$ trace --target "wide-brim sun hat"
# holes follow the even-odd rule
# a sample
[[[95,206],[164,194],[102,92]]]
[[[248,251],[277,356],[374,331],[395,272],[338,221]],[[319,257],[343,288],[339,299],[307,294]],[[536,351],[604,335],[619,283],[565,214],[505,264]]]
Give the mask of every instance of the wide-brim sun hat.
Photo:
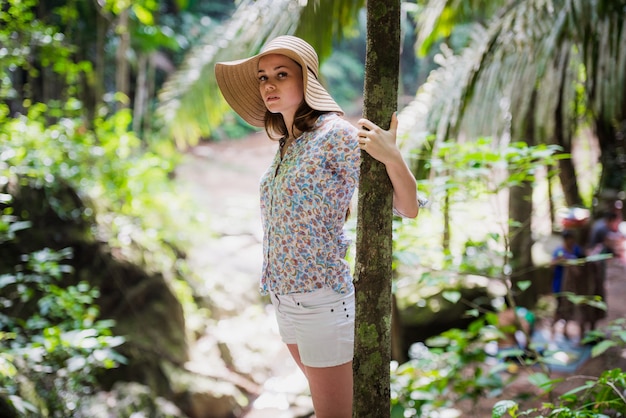
[[[265,55],[274,54],[279,54],[289,57],[302,67],[304,96],[306,103],[313,109],[321,111],[333,111],[343,114],[343,111],[318,80],[319,68],[319,60],[314,48],[305,41],[297,37],[286,35],[274,38],[263,47],[260,53],[250,58],[233,61],[216,63],[215,74],[218,85],[226,101],[246,122],[253,126],[264,127],[265,116],[267,109],[260,93],[257,71],[259,59]]]

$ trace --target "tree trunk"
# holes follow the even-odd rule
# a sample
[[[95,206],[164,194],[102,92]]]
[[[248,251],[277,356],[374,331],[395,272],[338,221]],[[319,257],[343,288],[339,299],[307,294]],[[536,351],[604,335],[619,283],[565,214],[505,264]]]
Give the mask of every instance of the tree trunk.
[[[563,159],[558,161],[559,173],[559,177],[563,191],[565,201],[568,206],[577,206],[582,205],[582,199],[580,195],[575,168],[572,159],[568,158],[569,159]],[[564,149],[564,153],[571,153],[571,149]]]
[[[405,337],[403,327],[400,318],[400,310],[397,304],[397,300],[394,294],[392,294],[392,304],[391,327],[391,358],[401,364],[409,360],[405,348]]]
[[[558,92],[558,100],[554,115],[555,125],[555,140],[556,144],[562,147],[562,152],[570,155],[570,158],[558,161],[559,171],[559,177],[567,206],[575,206],[582,205],[582,199],[580,195],[574,163],[571,157],[572,149],[572,140],[571,121],[565,121],[566,107],[572,105],[569,103],[564,103],[565,90],[567,77],[564,75],[568,68],[564,67]]]
[[[133,131],[139,136],[141,133],[142,122],[146,112],[147,103],[149,99],[148,92],[148,74],[149,56],[144,52],[138,52],[137,69],[137,74],[134,105],[133,112]]]
[[[598,138],[600,149],[600,162],[602,166],[602,172],[599,186],[600,192],[613,190],[618,191],[622,190],[626,184],[626,147],[623,138],[626,132],[620,132],[611,124],[601,120],[595,120],[595,132]],[[626,122],[622,122],[625,127]],[[620,137],[621,141],[617,140]]]
[[[391,306],[392,254],[392,187],[384,166],[362,151],[358,212],[357,237],[357,250],[355,266],[356,311],[354,373],[354,417],[363,418],[369,417],[378,418],[390,417],[390,412]],[[364,95],[364,116],[385,129],[389,126],[391,114],[397,109],[397,100],[400,42],[400,1],[371,0],[367,2],[367,41]]]
[[[510,249],[513,255],[512,263],[514,281],[523,278],[524,272],[532,270],[532,260],[530,248],[533,244],[531,230],[531,216],[533,208],[532,195],[532,184],[529,182],[525,182],[520,185],[512,187],[509,192],[509,217],[512,223],[509,229],[509,235]]]
[[[108,23],[104,16],[103,17],[98,9],[96,16],[96,45],[95,43],[96,53],[94,59],[94,71],[95,79],[92,86],[93,90],[93,109],[89,112],[94,115],[99,106],[103,101],[105,81],[105,57],[106,35],[108,27]]]
[[[130,38],[129,25],[130,21],[129,16],[130,9],[126,8],[120,13],[116,31],[119,37],[119,44],[116,51],[116,90],[118,93],[122,93],[130,100],[130,67],[127,54],[130,48]],[[118,109],[129,107],[129,101],[124,102],[117,102]]]
[[[442,207],[444,225],[442,239],[442,249],[446,257],[450,255],[450,242],[451,238],[450,225],[450,191],[445,189],[443,209]]]
[[[153,122],[152,120],[153,110],[149,98],[155,97],[156,83],[156,74],[155,55],[156,54],[152,53],[148,62],[147,80],[146,82],[147,94],[148,100],[146,104],[146,110],[143,117],[143,126],[142,133],[143,137],[147,139],[150,135],[152,131],[151,127]]]
[[[510,264],[512,268],[511,279],[512,288],[510,295],[515,297],[515,302],[523,306],[530,306],[536,299],[533,295],[537,290],[532,286],[523,295],[518,293],[515,283],[520,281],[531,280],[534,269],[531,250],[533,243],[532,232],[533,190],[531,181],[526,181],[521,184],[510,188],[509,193],[509,220],[510,224],[508,236],[509,248],[512,255]],[[531,110],[527,116],[527,121],[524,132],[511,132],[513,140],[523,140],[532,147],[535,143],[534,137],[535,127]],[[532,94],[530,109],[534,109],[534,104],[536,100],[536,93]]]

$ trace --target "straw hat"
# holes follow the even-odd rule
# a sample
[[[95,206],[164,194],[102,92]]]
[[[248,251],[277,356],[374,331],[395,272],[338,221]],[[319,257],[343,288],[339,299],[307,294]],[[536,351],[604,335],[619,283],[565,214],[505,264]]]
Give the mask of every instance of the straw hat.
[[[299,64],[303,69],[303,85],[306,103],[313,109],[323,111],[334,111],[343,114],[342,110],[318,80],[319,63],[317,54],[310,44],[299,38],[292,36],[279,36],[265,45],[259,54],[249,58],[235,61],[217,63],[215,67],[215,74],[218,85],[224,97],[231,107],[248,123],[257,127],[264,127],[265,114],[267,109],[259,91],[259,83],[257,78],[258,62],[261,57],[271,54],[279,54],[287,56]]]

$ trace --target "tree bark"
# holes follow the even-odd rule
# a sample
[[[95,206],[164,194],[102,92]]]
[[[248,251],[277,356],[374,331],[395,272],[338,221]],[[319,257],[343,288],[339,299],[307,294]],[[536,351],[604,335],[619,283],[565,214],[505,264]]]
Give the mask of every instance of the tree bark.
[[[602,166],[602,172],[599,187],[600,192],[612,190],[617,191],[622,190],[626,183],[626,145],[624,145],[624,132],[620,132],[612,124],[596,118],[594,127],[600,148],[600,162]],[[626,122],[622,122],[624,126],[626,132]]]
[[[555,127],[555,140],[556,144],[562,147],[564,153],[572,155],[572,134],[571,129],[572,123],[566,120],[564,115],[567,114],[566,107],[572,105],[569,103],[564,103],[564,98],[566,86],[565,81],[567,78],[565,77],[566,67],[564,67],[560,85],[558,91],[558,100],[554,115]],[[573,206],[582,205],[582,199],[580,195],[575,168],[571,156],[569,159],[559,160],[559,177],[562,187],[567,206]]]
[[[356,310],[354,376],[354,418],[384,418],[390,416],[391,307],[392,253],[392,187],[384,166],[362,151],[357,228],[357,250],[355,266]],[[367,2],[367,37],[364,96],[364,117],[387,129],[389,125],[391,115],[397,108],[397,96],[399,72],[400,37],[400,1],[371,0]]]
[[[120,13],[116,31],[119,37],[119,44],[116,51],[116,92],[124,94],[129,100],[130,96],[130,67],[127,55],[130,48],[130,38],[129,25],[130,21],[129,17],[130,10],[127,8]],[[124,102],[118,102],[117,105],[118,109],[129,107],[129,101]]]
[[[509,247],[512,255],[511,262],[512,271],[511,278],[512,287],[511,295],[515,296],[515,302],[523,306],[530,306],[535,300],[536,289],[532,286],[522,294],[517,293],[516,282],[528,280],[532,280],[534,269],[531,248],[533,244],[532,232],[533,190],[531,181],[524,181],[522,184],[509,188],[509,216],[510,224],[508,236]],[[524,140],[530,146],[535,145],[534,135],[535,131],[534,119],[530,110],[527,119],[523,132],[516,132],[512,130],[512,140]],[[530,108],[533,109],[536,99],[536,92],[532,95]]]
[[[559,160],[558,164],[559,170],[559,178],[563,191],[565,201],[568,206],[578,206],[582,205],[582,199],[580,195],[575,168],[572,158]],[[571,154],[571,148],[568,150],[564,148],[564,152]]]
[[[533,208],[532,195],[533,190],[531,183],[527,181],[518,186],[512,187],[509,192],[509,217],[512,222],[509,232],[510,249],[513,255],[512,263],[513,271],[513,275],[516,279],[524,276],[524,272],[532,270],[532,259],[530,249],[533,243],[531,225],[531,216]]]
[[[149,101],[148,90],[148,81],[147,83],[148,73],[149,58],[146,52],[138,52],[137,69],[137,75],[135,91],[135,96],[133,114],[133,131],[140,136],[141,132],[142,122],[146,112],[147,112],[147,102]]]

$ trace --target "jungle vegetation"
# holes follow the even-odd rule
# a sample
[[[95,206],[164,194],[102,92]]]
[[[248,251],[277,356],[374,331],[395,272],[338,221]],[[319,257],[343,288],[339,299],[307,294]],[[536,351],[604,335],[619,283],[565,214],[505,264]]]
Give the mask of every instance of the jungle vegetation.
[[[201,293],[197,276],[185,262],[185,254],[203,228],[199,208],[175,189],[173,178],[187,151],[200,143],[232,140],[251,132],[220,98],[212,73],[215,62],[253,54],[272,36],[290,33],[304,37],[321,53],[324,80],[350,115],[359,115],[365,75],[365,2],[361,0],[275,0],[203,1],[197,0],[79,1],[2,0],[0,12],[0,416],[81,416],[86,399],[130,377],[151,388],[149,398],[166,397],[189,417],[193,408],[178,398],[171,377],[159,362],[165,357],[173,368],[182,370],[194,338],[194,320],[212,318],[218,303]],[[403,149],[411,161],[422,192],[432,201],[416,225],[394,219],[394,283],[416,270],[421,284],[440,286],[462,273],[476,273],[504,283],[506,304],[531,306],[541,292],[530,250],[538,231],[533,221],[538,192],[549,202],[550,231],[558,229],[557,207],[586,207],[594,218],[606,201],[623,200],[626,177],[626,2],[622,0],[418,0],[402,3],[398,97]],[[484,347],[496,322],[493,312],[467,307],[474,320],[466,327],[449,329],[420,359],[402,359],[390,378],[392,416],[422,416],[450,407],[463,396],[475,399],[498,392],[505,384],[483,370]],[[626,405],[624,371],[616,369],[539,409],[526,411],[530,416],[601,416]],[[497,223],[479,232],[461,227],[469,221],[483,222],[481,208],[495,196],[500,203]],[[597,356],[625,344],[624,323],[615,323],[594,351]],[[571,152],[590,142],[600,151],[586,172],[575,166]],[[156,301],[159,306],[142,317],[151,327],[127,323],[130,311]],[[493,416],[524,416],[515,399],[497,404]],[[550,392],[558,383],[537,372],[536,385]],[[447,301],[459,302],[463,292],[454,289],[444,294]],[[156,337],[149,330],[165,323],[167,338]],[[437,370],[428,369],[423,363],[438,364]]]

